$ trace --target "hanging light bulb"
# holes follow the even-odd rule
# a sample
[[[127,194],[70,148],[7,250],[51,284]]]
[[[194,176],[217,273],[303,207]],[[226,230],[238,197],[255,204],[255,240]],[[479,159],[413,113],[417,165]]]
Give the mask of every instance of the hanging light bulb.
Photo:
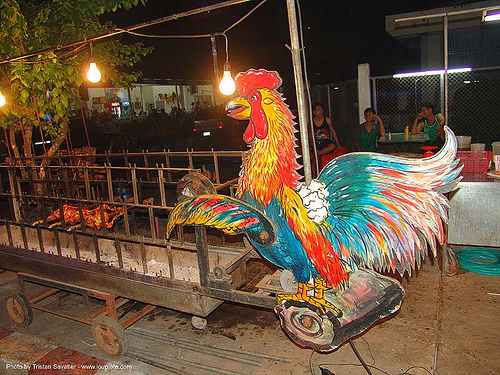
[[[98,68],[95,62],[94,61],[92,51],[92,43],[90,43],[90,61],[89,68],[86,75],[88,80],[93,83],[96,83],[100,81],[101,77],[101,73]]]
[[[6,100],[4,96],[3,96],[1,92],[0,93],[0,107],[4,106],[6,104]]]
[[[230,67],[228,59],[228,40],[226,34],[224,33],[223,35],[225,39],[226,47],[226,61],[224,65],[224,71],[223,76],[219,84],[219,89],[222,94],[227,96],[233,94],[236,88],[235,82],[231,76]]]
[[[97,67],[97,66],[95,62],[91,62],[89,68],[87,72],[87,78],[90,82],[95,83],[99,82],[101,78],[101,73]]]
[[[219,89],[221,93],[228,96],[228,95],[232,95],[235,91],[236,87],[235,83],[231,75],[229,63],[227,61],[224,66],[224,71],[223,76],[219,84]]]

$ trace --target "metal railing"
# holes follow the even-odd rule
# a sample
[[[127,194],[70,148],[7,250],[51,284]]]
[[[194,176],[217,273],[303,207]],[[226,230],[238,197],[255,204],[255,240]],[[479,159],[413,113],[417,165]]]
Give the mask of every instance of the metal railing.
[[[449,115],[448,124],[457,135],[471,135],[473,143],[485,143],[487,148],[491,147],[491,143],[500,139],[500,128],[497,123],[497,109],[500,105],[500,67],[474,69],[469,72],[449,73],[448,78],[448,95]],[[398,78],[388,77],[372,77],[373,101],[378,114],[383,118],[385,124],[389,131],[398,132],[403,131],[406,125],[411,125],[423,102],[431,102],[435,107],[435,113],[443,112],[444,104],[444,81],[442,74],[424,76]]]
[[[244,152],[222,151],[199,151],[172,152],[166,150],[162,152],[111,153],[87,155],[60,155],[53,157],[41,157],[10,159],[8,164],[0,165],[0,196],[9,201],[10,217],[17,222],[28,223],[40,222],[48,227],[56,218],[59,226],[68,227],[75,223],[65,223],[65,216],[61,214],[64,205],[71,205],[79,219],[82,230],[86,229],[84,216],[91,210],[96,216],[95,220],[100,221],[102,233],[108,231],[104,224],[108,219],[106,210],[120,210],[123,219],[120,225],[126,235],[133,235],[137,228],[129,224],[129,217],[140,218],[148,224],[149,228],[147,232],[141,234],[154,240],[162,235],[158,222],[165,219],[177,201],[177,184],[181,178],[189,172],[199,171],[202,165],[212,164],[208,167],[213,170],[212,180],[216,189],[234,196],[236,182]],[[221,183],[223,177],[225,182]]]

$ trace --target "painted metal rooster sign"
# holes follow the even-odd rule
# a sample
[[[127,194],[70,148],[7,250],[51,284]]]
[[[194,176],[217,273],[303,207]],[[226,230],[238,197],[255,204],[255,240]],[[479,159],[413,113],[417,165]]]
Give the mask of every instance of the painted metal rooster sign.
[[[241,96],[229,102],[226,107],[229,117],[242,120],[250,120],[243,136],[245,142],[251,145],[241,170],[236,199],[221,195],[203,195],[179,203],[172,212],[167,225],[168,234],[176,224],[203,225],[218,228],[229,234],[245,233],[262,256],[282,269],[290,271],[298,284],[296,292],[278,295],[276,311],[287,334],[300,345],[322,351],[332,350],[352,336],[360,333],[376,321],[398,310],[405,293],[400,284],[393,279],[377,274],[373,270],[409,272],[418,267],[429,246],[436,254],[436,238],[441,244],[444,240],[443,222],[446,218],[447,199],[441,193],[452,190],[456,186],[460,169],[456,168],[456,140],[451,130],[446,127],[446,144],[435,156],[423,159],[409,159],[374,153],[350,153],[332,160],[309,185],[301,184],[298,170],[293,116],[277,88],[283,83],[277,72],[251,69],[236,76],[236,83]]]

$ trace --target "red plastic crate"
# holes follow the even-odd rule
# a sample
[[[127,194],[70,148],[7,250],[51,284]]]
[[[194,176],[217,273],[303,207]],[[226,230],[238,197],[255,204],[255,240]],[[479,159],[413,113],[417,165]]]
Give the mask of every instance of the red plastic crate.
[[[460,161],[459,165],[465,165],[461,173],[487,173],[490,163],[492,159],[492,151],[457,151],[457,157]]]

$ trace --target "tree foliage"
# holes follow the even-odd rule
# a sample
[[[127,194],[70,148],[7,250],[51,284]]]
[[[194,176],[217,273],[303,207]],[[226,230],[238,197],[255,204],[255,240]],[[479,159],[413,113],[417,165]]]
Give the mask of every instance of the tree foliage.
[[[89,49],[87,43],[70,49],[62,49],[37,55],[16,62],[0,65],[0,90],[7,99],[7,104],[0,109],[0,126],[9,131],[10,136],[10,146],[16,152],[14,133],[22,129],[23,133],[25,155],[29,156],[31,152],[31,132],[34,126],[41,126],[45,134],[55,140],[49,152],[55,152],[64,139],[72,108],[79,105],[78,89],[83,84],[89,61]],[[138,5],[138,0],[0,0],[0,59],[7,59],[47,49],[109,32],[116,28],[111,22],[101,23],[98,16],[122,8],[128,10]],[[96,40],[93,47],[93,56],[102,73],[103,80],[119,86],[127,86],[138,79],[141,73],[131,69],[141,58],[152,50],[139,43],[133,44],[125,44],[115,37]],[[139,0],[144,6],[146,0]]]

